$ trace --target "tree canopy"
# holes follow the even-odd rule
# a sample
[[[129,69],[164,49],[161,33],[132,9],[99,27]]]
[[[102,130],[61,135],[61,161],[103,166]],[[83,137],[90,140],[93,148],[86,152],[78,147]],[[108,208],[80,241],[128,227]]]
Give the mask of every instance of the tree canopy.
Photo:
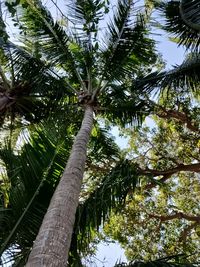
[[[138,130],[126,130],[126,134],[130,137],[129,142],[130,147],[127,151],[127,157],[132,163],[138,165],[138,173],[141,174],[140,181],[134,194],[130,193],[127,199],[125,207],[121,209],[119,214],[113,214],[105,226],[105,234],[119,241],[125,249],[128,259],[133,260],[138,259],[155,260],[156,258],[165,257],[176,254],[185,254],[190,256],[190,260],[199,261],[199,225],[200,221],[199,212],[199,191],[200,187],[199,180],[200,165],[199,150],[199,133],[200,110],[198,106],[199,102],[192,99],[186,94],[177,96],[175,92],[165,98],[163,95],[158,104],[150,100],[150,104],[155,106],[154,112],[151,116],[151,121]]]
[[[198,194],[199,182],[196,174],[199,170],[199,110],[197,106],[198,100],[199,72],[198,31],[185,22],[185,13],[188,9],[184,5],[184,14],[179,14],[179,4],[176,0],[158,4],[159,9],[166,14],[167,24],[164,28],[181,35],[179,42],[186,45],[192,52],[181,65],[170,71],[149,72],[160,66],[159,56],[155,53],[155,41],[150,38],[148,24],[152,6],[150,1],[146,1],[146,9],[139,13],[131,1],[120,0],[112,11],[110,1],[67,1],[65,8],[69,11],[65,15],[56,2],[52,1],[59,15],[56,20],[51,9],[42,1],[20,1],[5,1],[5,6],[12,16],[13,22],[20,32],[20,45],[10,40],[2,14],[0,24],[2,35],[1,41],[0,98],[0,107],[2,118],[2,126],[6,125],[6,118],[11,118],[11,136],[13,132],[13,121],[17,118],[23,128],[13,144],[10,140],[3,144],[1,150],[2,169],[1,188],[1,216],[2,240],[1,253],[6,252],[6,259],[13,260],[16,267],[25,263],[53,193],[61,178],[74,138],[80,126],[83,113],[89,106],[95,114],[94,122],[89,143],[85,174],[74,226],[69,260],[70,264],[81,264],[81,258],[88,244],[92,240],[95,229],[99,230],[113,211],[113,215],[105,227],[106,233],[122,242],[128,249],[128,255],[131,260],[153,260],[158,256],[168,256],[179,253],[191,254],[190,260],[198,260],[198,254],[191,255],[197,249],[199,235]],[[124,153],[114,143],[108,132],[109,126],[117,125],[123,127],[134,123],[141,124],[148,115],[152,116],[155,125],[154,129],[145,127],[133,132],[131,128],[126,133],[130,138],[130,149]],[[156,89],[162,92],[158,102],[150,93]],[[189,36],[191,30],[197,39],[186,38],[185,28]],[[102,30],[102,20],[106,23],[106,30]],[[168,25],[173,20],[177,17],[173,27]],[[17,146],[23,133],[25,139]],[[188,201],[183,200],[188,192]],[[161,264],[171,265],[164,260]],[[110,22],[105,16],[111,16]],[[33,123],[38,123],[37,127],[33,127]],[[157,266],[161,262],[152,262]],[[133,255],[132,250],[139,252]],[[137,266],[136,262],[129,266]]]

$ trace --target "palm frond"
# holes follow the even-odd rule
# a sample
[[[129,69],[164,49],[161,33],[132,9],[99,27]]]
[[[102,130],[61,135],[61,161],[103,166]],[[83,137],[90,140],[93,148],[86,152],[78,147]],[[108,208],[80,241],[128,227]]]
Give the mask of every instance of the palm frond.
[[[191,263],[188,261],[188,257],[191,255],[181,254],[176,254],[178,255],[173,255],[162,258],[157,259],[157,260],[145,262],[146,261],[138,261],[127,263],[121,263],[115,264],[115,266],[113,267],[198,267],[199,263]]]
[[[35,134],[30,143],[25,144],[20,153],[16,155],[14,155],[12,150],[8,146],[0,151],[1,160],[3,161],[6,167],[10,183],[10,188],[8,192],[9,196],[9,203],[6,209],[3,205],[1,212],[1,218],[6,218],[1,220],[1,244],[0,251],[10,255],[9,260],[21,257],[22,255],[25,260],[32,246],[32,243],[36,236],[47,208],[55,186],[63,171],[68,153],[66,150],[55,135],[47,139],[42,131]],[[9,224],[3,224],[3,220],[8,220]]]
[[[90,239],[91,229],[98,229],[102,224],[108,217],[113,209],[120,211],[120,206],[123,205],[128,193],[132,189],[133,191],[137,183],[138,176],[137,171],[137,167],[133,165],[127,160],[120,160],[116,165],[107,175],[105,175],[101,183],[97,187],[81,205],[80,203],[77,211],[76,224],[74,230],[76,234],[80,233],[82,237],[86,237]],[[79,245],[81,246],[81,242]]]
[[[99,22],[103,17],[103,9],[105,12],[105,9],[109,7],[106,5],[105,1],[100,0],[87,0],[89,1],[81,0],[75,0],[77,1],[72,1],[72,3],[70,7],[68,4],[69,8],[69,16],[71,19],[71,21],[74,21],[74,26],[76,30],[77,28],[77,34],[79,30],[81,36],[83,33],[83,38],[87,37],[86,38],[88,42],[88,45],[92,45],[92,40],[87,38],[95,38],[98,30],[98,26]]]
[[[200,31],[200,10],[199,1],[197,0],[191,0],[187,1],[183,0],[180,3],[180,13],[183,20],[189,27],[194,29],[198,31]]]
[[[0,41],[3,42],[1,41],[6,42],[8,40],[9,36],[6,30],[6,25],[3,19],[2,3],[0,3]]]
[[[102,104],[105,108],[105,115],[103,110],[102,112],[103,114],[110,122],[123,126],[136,124],[134,125],[141,125],[145,118],[150,112],[149,108],[145,104],[139,97],[141,93],[138,88],[129,84],[113,84],[108,87],[104,95],[102,93]],[[132,86],[134,88],[132,91]]]
[[[198,7],[199,1],[180,1],[170,0],[172,1],[163,2],[159,5],[160,10],[163,12],[166,18],[166,24],[164,27],[168,32],[173,33],[178,40],[179,44],[185,46],[189,49],[195,50],[199,50],[200,44],[200,37],[199,35],[200,29],[199,25],[198,28],[194,27],[191,23],[192,20],[196,21],[196,18],[198,21],[194,23],[200,24],[199,23],[199,16],[200,12]],[[188,10],[188,14],[183,13],[183,5],[185,6],[186,4]],[[185,9],[184,12],[186,11]]]
[[[119,148],[114,141],[114,139],[110,134],[108,130],[99,126],[99,124],[95,123],[90,140],[88,152],[88,160],[92,162],[93,164],[97,164],[101,165],[104,161],[104,160],[109,158],[109,161],[114,160],[119,157],[120,153]]]
[[[38,41],[41,46],[41,51],[48,61],[55,65],[59,65],[63,67],[67,72],[69,76],[72,75],[76,78],[78,83],[84,88],[84,84],[80,75],[80,70],[78,71],[79,66],[73,55],[73,49],[77,50],[76,51],[76,58],[77,56],[77,51],[80,51],[79,56],[81,58],[81,53],[80,49],[77,44],[74,43],[72,36],[69,36],[62,26],[60,26],[58,22],[54,20],[50,12],[43,6],[41,1],[37,0],[33,1],[29,0],[26,2],[26,6],[22,6],[20,10],[21,14],[21,21],[23,25],[24,31],[32,38]]]
[[[51,95],[53,92],[58,95],[65,94],[69,96],[73,94],[73,88],[70,87],[63,77],[59,76],[53,69],[50,64],[48,64],[32,55],[22,47],[14,45],[14,44],[10,42],[5,45],[5,50],[8,50],[8,52],[12,58],[10,59],[10,63],[14,69],[16,77],[15,76],[16,81],[27,81],[33,87],[31,91],[32,95],[40,93],[40,96],[44,95],[48,95],[52,97]]]
[[[133,5],[132,1],[120,0],[116,9],[113,20],[107,25],[108,29],[106,33],[106,39],[109,41],[105,41],[106,50],[103,53],[105,68],[103,76],[107,78],[116,77],[120,79],[126,73],[130,71],[136,70],[136,66],[147,63],[155,61],[155,54],[153,53],[154,41],[147,38],[146,36],[148,32],[145,23],[145,16],[141,14],[135,14]]]
[[[170,71],[165,71],[160,73],[156,72],[149,75],[144,78],[141,78],[137,80],[135,85],[137,89],[138,87],[148,90],[146,91],[150,91],[154,89],[163,90],[165,87],[169,90],[179,90],[188,92],[190,91],[198,93],[199,89],[200,79],[200,57],[198,53],[191,53],[181,65],[177,66],[176,66]]]
[[[1,116],[3,122],[3,117],[9,114],[13,114],[13,118],[17,116],[25,116],[25,119],[30,122],[38,122],[43,118],[48,116],[55,107],[62,103],[61,100],[70,103],[74,98],[74,93],[73,89],[64,78],[55,73],[52,67],[39,59],[36,58],[22,47],[16,45],[9,41],[2,43],[1,49],[6,58],[5,63],[8,70],[6,74],[11,73],[9,79],[9,89],[5,85],[1,85],[1,91],[6,93],[9,96],[11,104],[8,109],[1,110]]]

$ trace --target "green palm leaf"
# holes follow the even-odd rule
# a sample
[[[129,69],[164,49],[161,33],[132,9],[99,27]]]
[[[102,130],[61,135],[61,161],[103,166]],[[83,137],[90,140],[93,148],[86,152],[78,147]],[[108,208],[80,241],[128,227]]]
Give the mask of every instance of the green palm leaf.
[[[146,36],[148,32],[145,23],[145,19],[143,15],[136,14],[136,12],[134,12],[133,1],[121,0],[118,3],[117,9],[114,14],[114,18],[107,27],[105,46],[103,54],[104,63],[105,65],[104,76],[109,79],[113,79],[113,77],[121,78],[126,73],[137,69],[134,68],[139,65],[137,63],[149,63],[155,60],[152,50],[154,45],[154,41],[147,38]]]
[[[82,56],[80,48],[74,41],[72,36],[68,35],[68,34],[58,22],[55,22],[49,11],[43,6],[41,1],[36,1],[28,0],[25,7],[21,9],[23,14],[21,20],[24,24],[25,29],[30,36],[38,41],[42,48],[42,51],[46,57],[46,58],[51,64],[60,65],[67,71],[67,75],[71,74],[74,79],[84,87],[84,84],[80,75],[81,67],[78,63],[77,57],[81,60]],[[73,51],[75,51],[75,55],[74,57]],[[70,78],[70,76],[67,77]]]
[[[109,157],[109,161],[113,160],[114,161],[119,157],[120,153],[119,147],[117,145],[114,141],[114,138],[112,137],[107,129],[100,127],[100,126],[97,121],[94,126],[90,140],[88,152],[88,161],[95,165],[95,164],[100,165]]]
[[[150,91],[156,88],[160,90],[162,88],[166,88],[169,90],[177,90],[186,91],[186,92],[190,91],[198,93],[199,89],[200,75],[200,57],[198,53],[191,53],[181,65],[175,67],[170,71],[165,71],[160,73],[156,72],[149,75],[144,78],[139,79],[136,83],[136,87],[138,86]]]
[[[199,1],[183,1],[185,0],[179,1],[172,0],[165,2],[161,2],[160,7],[166,18],[167,19],[166,24],[164,27],[167,31],[173,33],[178,40],[179,44],[184,45],[189,49],[189,48],[193,50],[198,50],[200,45],[200,39],[199,35],[200,29],[200,19],[199,15],[200,13],[198,3],[199,5]],[[193,26],[196,25],[196,27]]]
[[[137,87],[132,84],[119,84],[115,83],[117,84],[112,84],[106,89],[105,93],[102,93],[102,102],[104,107],[106,109],[102,111],[102,115],[112,122],[121,126],[133,125],[133,124],[137,125],[141,125],[145,118],[150,112],[149,108],[146,106],[144,101],[142,101],[142,92],[141,87]]]
[[[86,200],[79,204],[77,211],[76,218],[76,224],[75,224],[73,241],[71,245],[71,253],[76,254],[78,248],[78,251],[81,251],[82,245],[82,241],[86,240],[90,241],[92,231],[99,228],[105,221],[113,210],[120,211],[120,207],[125,204],[125,200],[130,190],[134,190],[138,180],[137,167],[133,165],[127,160],[120,160],[110,171],[107,175],[104,175],[102,180],[93,192],[89,196]]]
[[[7,77],[3,81],[0,88],[2,94],[8,96],[9,100],[8,105],[9,109],[5,107],[1,108],[1,115],[3,122],[6,115],[11,114],[13,118],[17,116],[23,117],[30,122],[38,121],[47,116],[54,107],[54,103],[64,98],[65,102],[70,100],[70,98],[73,94],[73,89],[69,87],[65,79],[56,74],[51,67],[40,60],[36,58],[23,48],[18,46],[7,40],[8,41],[1,41],[1,51],[5,61],[4,65],[2,65],[2,70],[1,77]],[[10,73],[10,77],[6,74]]]
[[[66,149],[60,141],[58,135],[48,139],[45,137],[43,132],[38,132],[31,140],[31,144],[25,144],[21,151],[16,155],[14,155],[12,150],[7,146],[0,151],[1,160],[3,161],[6,167],[8,176],[10,183],[10,188],[8,192],[9,202],[7,208],[2,206],[1,213],[1,223],[0,227],[2,231],[0,248],[1,254],[5,251],[6,254],[10,253],[9,259],[12,260],[20,256],[21,260],[23,254],[23,263],[25,261],[42,221],[44,215],[48,206],[51,197],[53,193],[54,187],[62,173],[68,153]],[[10,223],[6,225],[3,223],[6,219]]]

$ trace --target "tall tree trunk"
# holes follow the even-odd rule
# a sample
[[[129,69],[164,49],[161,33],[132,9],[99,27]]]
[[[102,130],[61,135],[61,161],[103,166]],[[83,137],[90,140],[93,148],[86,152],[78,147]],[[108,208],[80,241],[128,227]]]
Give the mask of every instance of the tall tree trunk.
[[[75,219],[75,215],[79,200],[79,196],[84,172],[87,150],[87,146],[91,132],[93,123],[93,108],[89,105],[85,107],[85,112],[81,127],[74,142],[70,156],[62,177],[51,200],[48,210],[45,216],[37,237],[35,241],[27,263],[26,267],[67,267],[68,253],[70,246],[74,223]]]

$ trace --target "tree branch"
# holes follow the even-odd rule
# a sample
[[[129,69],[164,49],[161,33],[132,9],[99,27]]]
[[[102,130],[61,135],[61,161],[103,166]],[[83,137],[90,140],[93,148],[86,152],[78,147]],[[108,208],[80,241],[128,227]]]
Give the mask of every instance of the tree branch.
[[[157,219],[161,222],[159,222],[159,227],[164,222],[176,219],[186,219],[184,220],[195,222],[185,227],[181,234],[179,241],[181,241],[185,243],[189,232],[193,229],[200,224],[200,216],[196,216],[182,213],[183,212],[175,212],[174,214],[170,215],[162,215],[148,214],[149,218]]]
[[[149,105],[151,107],[153,106],[158,108],[157,112],[155,113],[158,117],[162,118],[171,119],[169,118],[174,118],[176,119],[183,124],[186,124],[187,128],[192,131],[195,132],[200,132],[200,131],[199,127],[194,124],[186,113],[175,110],[170,109],[168,110],[162,106],[149,99],[148,100],[149,104],[146,105]]]
[[[139,169],[139,173],[142,174],[151,174],[155,177],[163,175],[171,175],[178,172],[183,171],[196,172],[200,172],[200,163],[195,163],[193,164],[187,164],[189,165],[180,164],[173,168],[165,170],[160,170],[150,169],[148,168],[144,170],[143,169]]]
[[[181,123],[186,124],[187,128],[192,131],[197,132],[199,132],[199,128],[195,125],[193,124],[191,120],[187,115],[186,113],[175,110],[167,110],[162,107],[162,111],[155,112],[157,113],[155,114],[161,118],[168,118],[166,119],[174,118],[180,121]]]
[[[186,240],[188,235],[190,231],[196,227],[199,223],[199,221],[197,221],[195,222],[184,229],[182,233],[181,234],[179,241],[183,241],[181,242],[186,243]]]
[[[160,179],[150,183],[145,186],[145,190],[148,190],[153,188],[159,184],[159,183],[163,183],[169,179],[173,174],[181,171],[194,172],[200,173],[200,163],[193,163],[195,164],[183,165],[185,164],[180,164],[173,168],[166,170],[162,170],[148,169],[148,168],[144,170],[139,168],[138,171],[139,174],[149,175],[153,175],[155,177],[160,176],[164,176]]]
[[[159,219],[162,223],[163,222],[176,219],[185,219],[189,221],[193,221],[197,223],[200,223],[200,216],[196,216],[185,214],[181,212],[175,212],[174,214],[170,215],[162,215],[148,214],[149,216],[149,218]]]

